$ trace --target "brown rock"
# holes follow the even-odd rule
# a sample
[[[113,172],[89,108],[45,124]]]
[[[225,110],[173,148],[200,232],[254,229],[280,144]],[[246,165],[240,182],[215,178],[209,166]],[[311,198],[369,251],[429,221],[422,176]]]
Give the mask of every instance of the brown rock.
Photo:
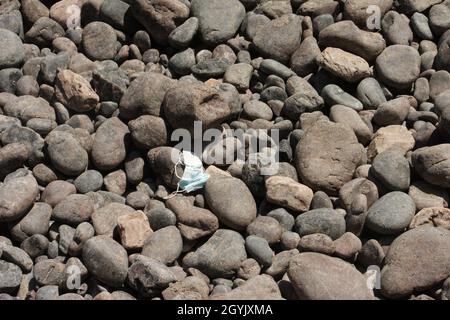
[[[121,243],[124,248],[129,249],[139,249],[143,247],[145,241],[152,232],[147,216],[141,211],[136,211],[134,212],[128,213],[117,217],[117,224],[119,232],[121,239]]]
[[[313,191],[308,187],[297,182],[291,178],[278,176],[273,176],[266,180],[266,187],[267,191],[266,196],[268,202],[288,208],[297,212],[303,212],[308,211],[313,197]]]
[[[432,207],[428,208],[425,208],[419,211],[414,217],[409,227],[411,229],[424,225],[431,225],[436,227],[440,227],[445,229],[450,230],[450,209],[441,207]]]
[[[56,99],[70,109],[77,112],[86,112],[94,109],[99,101],[99,97],[92,88],[89,82],[81,76],[69,70],[62,70],[57,75],[55,87],[55,95]]]
[[[273,279],[273,278],[267,275],[260,275],[250,279],[240,286],[227,293],[212,296],[211,299],[214,300],[281,300],[282,298],[280,291],[277,284]]]

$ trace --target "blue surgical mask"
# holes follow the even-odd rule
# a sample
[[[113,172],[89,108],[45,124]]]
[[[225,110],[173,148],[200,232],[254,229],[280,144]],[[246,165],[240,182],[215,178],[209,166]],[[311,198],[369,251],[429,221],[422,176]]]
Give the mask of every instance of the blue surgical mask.
[[[183,151],[182,156],[182,161],[185,167],[183,175],[179,183],[179,189],[180,189],[187,193],[203,188],[205,184],[209,177],[209,175],[204,172],[202,161],[195,155],[188,151]]]

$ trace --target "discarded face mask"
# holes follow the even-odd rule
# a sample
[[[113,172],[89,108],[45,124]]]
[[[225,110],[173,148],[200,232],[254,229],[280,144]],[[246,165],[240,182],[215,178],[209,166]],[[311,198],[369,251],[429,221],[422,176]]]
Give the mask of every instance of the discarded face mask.
[[[183,152],[177,164],[181,163],[185,166],[183,176],[179,179],[181,179],[178,184],[178,188],[177,192],[181,190],[188,193],[203,188],[205,184],[209,177],[209,175],[204,172],[202,161],[201,162],[200,158],[188,151],[183,151]]]

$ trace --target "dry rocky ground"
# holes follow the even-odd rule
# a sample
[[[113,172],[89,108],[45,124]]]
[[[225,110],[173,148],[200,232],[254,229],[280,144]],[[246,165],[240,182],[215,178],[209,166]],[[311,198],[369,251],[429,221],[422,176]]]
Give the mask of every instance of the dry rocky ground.
[[[450,216],[448,189],[450,185],[450,0],[61,0],[0,0],[0,299],[61,300],[188,299],[450,299]],[[231,156],[231,163],[203,163],[209,177],[205,185],[193,192],[169,196],[176,190],[185,169],[170,156],[177,152],[171,136],[176,128],[194,132],[194,121],[201,121],[204,130],[214,128],[246,130],[248,140],[259,129],[279,136],[279,167],[276,175],[263,175],[265,150],[236,161],[233,147],[241,142],[231,135],[203,155]]]

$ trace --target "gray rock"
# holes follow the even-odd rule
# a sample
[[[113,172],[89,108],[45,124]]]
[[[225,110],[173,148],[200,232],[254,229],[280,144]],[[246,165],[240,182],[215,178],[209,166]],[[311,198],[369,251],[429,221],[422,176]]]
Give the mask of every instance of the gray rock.
[[[349,126],[353,131],[357,137],[359,142],[365,145],[369,143],[373,135],[373,133],[371,129],[366,123],[359,115],[354,109],[341,105],[334,105],[330,110],[330,120],[334,122],[343,124]]]
[[[245,241],[239,233],[231,230],[219,229],[209,238],[207,242],[200,247],[194,252],[187,255],[183,258],[183,265],[187,267],[193,267],[198,269],[211,278],[215,278],[219,277],[228,278],[232,277],[236,272],[241,264],[247,257],[245,249]]]
[[[119,244],[109,237],[105,236],[97,236],[90,239],[84,244],[82,252],[82,261],[91,274],[99,280],[108,285],[114,287],[121,287],[124,283],[126,279],[128,270],[128,258],[125,249]]]
[[[22,217],[32,205],[39,193],[38,185],[34,177],[30,174],[25,176],[13,178],[3,183],[0,187],[0,221],[3,222],[15,220]]]
[[[253,42],[257,50],[264,56],[281,62],[286,63],[290,60],[291,56],[300,44],[302,31],[301,20],[298,15],[288,14],[270,21],[259,30],[256,33],[254,37]]]
[[[356,136],[350,128],[342,124],[338,124],[326,121],[318,121],[314,126],[307,130],[297,146],[295,153],[295,162],[297,170],[303,182],[314,190],[320,190],[332,195],[337,193],[344,184],[352,179],[354,171],[364,158],[364,151],[362,145],[359,144]]]
[[[46,137],[47,150],[51,161],[55,168],[62,173],[71,176],[75,176],[80,174],[87,168],[88,162],[88,155],[86,151],[77,140],[70,132],[60,131],[54,131]]]
[[[218,175],[214,175],[209,178],[205,186],[205,198],[212,212],[217,215],[220,221],[231,228],[238,230],[244,230],[256,217],[256,203],[251,193],[245,184],[240,180],[236,178]],[[236,199],[240,199],[237,203]]]
[[[358,100],[362,102],[365,108],[370,109],[377,109],[379,105],[387,101],[383,91],[378,81],[374,78],[367,78],[362,80],[357,87],[357,96]]]
[[[339,104],[353,109],[356,111],[360,111],[363,110],[363,106],[361,102],[357,99],[351,95],[347,93],[338,86],[333,84],[331,84],[324,87],[321,92],[321,96],[324,100],[327,105],[332,106]]]
[[[53,210],[52,218],[63,223],[75,226],[82,222],[89,220],[94,210],[94,204],[92,200],[89,196],[85,195],[77,194],[73,194],[68,196],[56,205]]]
[[[402,152],[393,148],[380,153],[374,159],[370,171],[387,189],[394,191],[404,191],[408,190],[410,183],[410,169],[408,160],[404,156]]]
[[[296,219],[295,224],[297,232],[302,236],[317,233],[322,233],[327,235],[333,239],[333,240],[338,238],[345,233],[346,226],[345,225],[345,219],[334,210],[327,208],[322,208],[320,209],[311,210],[298,216]]]
[[[388,43],[395,45],[408,45],[413,39],[413,33],[409,25],[410,21],[406,16],[395,11],[388,11],[384,16],[381,22],[382,30],[385,36]]]
[[[380,126],[397,125],[401,125],[408,115],[411,107],[410,103],[408,98],[404,97],[400,97],[395,99],[385,102],[378,106],[373,118],[373,121]]]
[[[177,53],[170,58],[169,63],[169,67],[179,75],[187,75],[191,73],[191,68],[196,64],[195,53],[193,49],[192,48],[188,48],[185,50]]]
[[[427,16],[421,13],[417,12],[416,12],[412,15],[411,20],[411,26],[414,31],[415,34],[420,38],[424,40],[433,40],[434,36],[430,28],[428,18]]]
[[[179,230],[174,226],[167,226],[169,227],[162,228],[152,233],[147,239],[144,244],[142,251],[142,255],[159,261],[166,265],[170,264],[178,258],[181,253],[183,246],[183,241]]]
[[[41,17],[36,21],[30,29],[26,32],[25,37],[26,41],[43,47],[47,47],[51,46],[53,40],[57,38],[65,35],[63,27],[58,23],[52,19],[45,17]]]
[[[415,205],[412,199],[406,193],[395,191],[385,195],[376,201],[368,210],[366,222],[366,227],[377,233],[387,235],[393,235],[401,233],[404,229],[408,227],[415,213]]]
[[[244,283],[240,286],[226,293],[222,294],[218,294],[212,297],[213,299],[218,300],[274,300],[278,300],[282,298],[280,291],[277,284],[273,279],[273,278],[267,275],[259,275],[250,279]]]
[[[87,57],[93,60],[110,60],[114,58],[117,52],[118,47],[117,44],[117,37],[115,32],[113,28],[109,25],[103,22],[92,22],[83,27],[83,32],[82,45]]]
[[[129,267],[127,279],[132,288],[138,291],[145,296],[151,297],[156,295],[169,286],[169,284],[176,281],[176,276],[169,268],[162,263],[154,259],[142,256],[138,256],[135,262]]]
[[[364,300],[373,299],[373,294],[368,288],[365,277],[352,265],[338,258],[329,257],[325,255],[317,253],[302,253],[291,260],[288,271],[288,275],[297,294],[300,299],[315,300],[339,300],[343,299],[350,300]]]
[[[166,227],[175,225],[176,223],[176,217],[174,213],[169,209],[165,208],[155,208],[145,213],[146,214],[150,223],[151,229],[155,231]]]
[[[52,210],[51,206],[45,203],[41,202],[36,202],[33,206],[29,212],[11,229],[11,233],[17,238],[21,241],[25,240],[28,237],[35,234],[39,234],[46,235],[48,231]]]
[[[22,273],[19,267],[13,264],[0,260],[0,293],[9,293],[13,294],[18,288],[21,282],[22,277]]]
[[[253,258],[257,261],[263,266],[271,266],[274,254],[267,241],[267,240],[258,236],[251,235],[246,238],[245,243],[245,247],[247,251],[249,256]]]
[[[104,121],[97,130],[95,136],[91,155],[93,163],[99,170],[110,170],[116,168],[124,161],[126,154],[127,136],[128,138],[129,131],[128,127],[122,122],[118,118],[114,117]]]
[[[98,190],[102,188],[103,182],[103,177],[99,171],[95,170],[87,170],[80,175],[74,180],[74,184],[77,189],[77,191],[84,194],[89,192],[93,192]]]
[[[407,88],[419,77],[420,71],[420,65],[421,61],[419,53],[414,48],[403,45],[393,45],[388,47],[377,57],[375,67],[379,77],[383,83],[396,89],[403,89]]]
[[[133,15],[146,29],[154,41],[161,45],[167,45],[169,35],[177,26],[185,21],[189,16],[189,7],[181,1],[173,0],[158,0],[154,1],[144,0],[140,0],[130,3]]]
[[[303,40],[296,50],[292,54],[290,60],[290,66],[293,71],[299,76],[304,77],[316,71],[318,67],[316,61],[316,57],[321,54],[321,52],[316,39],[313,37],[308,37]]]
[[[423,226],[407,231],[395,239],[390,246],[385,259],[385,264],[382,270],[381,277],[381,292],[385,297],[392,298],[401,298],[406,297],[416,292],[423,292],[441,283],[450,275],[450,265],[449,246],[450,232],[444,229],[431,226]]]
[[[171,32],[168,37],[168,41],[171,46],[178,48],[183,48],[188,46],[192,41],[197,33],[199,26],[199,19],[195,17],[191,17]]]
[[[441,144],[439,145],[421,148],[413,152],[411,158],[414,169],[424,180],[431,184],[446,188],[450,187],[449,173],[450,167],[450,144]]]
[[[210,45],[216,45],[226,41],[234,36],[242,22],[245,16],[245,9],[241,2],[236,0],[192,0],[191,7],[192,15],[198,18],[199,22],[199,32],[204,42]]]
[[[319,37],[319,45],[322,47],[333,47],[341,49],[357,55],[368,61],[374,61],[379,54],[385,49],[386,45],[385,41],[381,35],[377,33],[365,31],[358,28],[353,21],[345,20],[347,21],[341,21],[330,25],[320,32]]]
[[[292,229],[295,223],[295,219],[294,218],[286,209],[282,208],[278,208],[271,211],[266,215],[277,220],[282,228],[287,231],[293,230]]]

